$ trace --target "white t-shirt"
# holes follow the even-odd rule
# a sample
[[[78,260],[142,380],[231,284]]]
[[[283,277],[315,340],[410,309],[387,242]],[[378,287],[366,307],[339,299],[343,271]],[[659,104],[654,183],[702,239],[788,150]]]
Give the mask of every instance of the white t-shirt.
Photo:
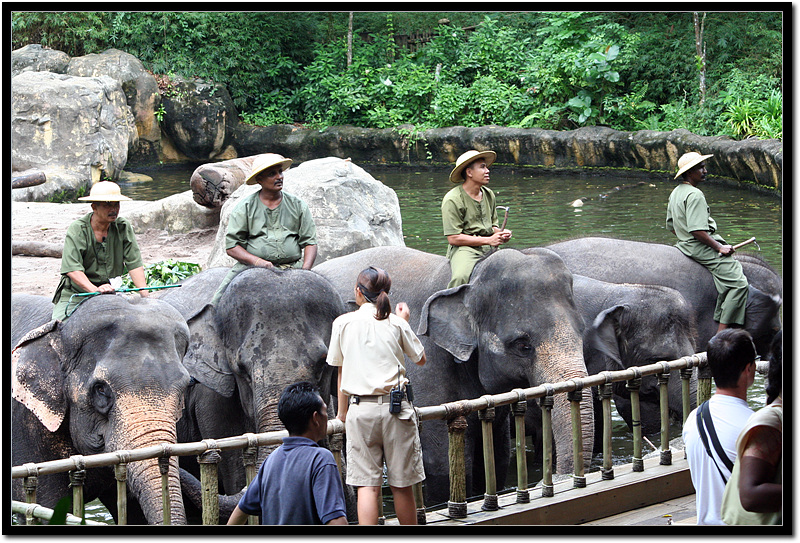
[[[701,439],[697,426],[697,408],[688,415],[682,434],[692,481],[696,492],[697,525],[723,525],[720,512],[725,484],[714,462],[708,455]],[[732,462],[737,459],[736,440],[753,412],[745,401],[733,396],[714,394],[709,401],[709,409],[720,444]],[[708,443],[716,462],[727,480],[732,475],[717,455],[709,435]]]
[[[330,345],[327,357],[327,363],[332,366],[342,366],[342,376],[341,389],[346,395],[379,395],[388,394],[393,386],[406,383],[404,353],[412,362],[417,363],[425,352],[419,339],[405,320],[392,312],[387,319],[379,320],[375,319],[376,307],[373,303],[364,303],[358,310],[338,316],[333,322]]]

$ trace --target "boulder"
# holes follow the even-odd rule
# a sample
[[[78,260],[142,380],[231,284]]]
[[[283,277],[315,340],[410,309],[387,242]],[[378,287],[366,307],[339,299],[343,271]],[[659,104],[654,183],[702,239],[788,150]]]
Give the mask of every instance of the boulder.
[[[133,114],[139,138],[139,146],[131,152],[147,154],[157,147],[161,137],[161,130],[156,113],[161,103],[161,97],[156,80],[144,67],[141,61],[132,55],[117,49],[110,49],[98,54],[91,54],[80,57],[72,57],[65,73],[82,77],[89,77],[105,75],[119,82],[126,97],[127,103]],[[137,148],[144,147],[143,151]]]
[[[286,171],[284,175],[284,190],[301,198],[309,205],[317,230],[318,253],[316,263],[371,247],[390,245],[404,246],[400,208],[396,193],[348,159],[328,157],[308,161]],[[226,199],[221,209],[218,232],[206,268],[234,265],[235,261],[226,254],[224,244],[230,212],[242,198],[261,189],[259,185],[242,185]]]
[[[24,71],[43,71],[64,74],[71,59],[66,53],[41,46],[40,44],[30,44],[11,52],[11,73],[12,77],[18,75]]]
[[[177,150],[188,158],[202,161],[216,158],[229,153],[230,133],[232,129],[238,122],[238,114],[232,99],[224,85],[209,83],[201,79],[188,80],[179,76],[170,81],[162,96],[164,111],[163,130]]]
[[[104,177],[115,181],[128,160],[128,150],[138,137],[131,112],[119,82],[107,76],[91,77],[79,77],[49,72],[25,71],[12,78],[11,87],[11,166],[12,172],[39,169],[45,172],[48,181],[42,185],[15,191],[15,199],[26,191],[37,194],[37,198],[64,190],[56,184],[58,171],[75,176],[85,188]]]
[[[186,191],[152,202],[145,202],[133,209],[126,211],[125,216],[130,220],[135,232],[139,233],[151,229],[164,230],[170,234],[185,233],[199,229],[204,229],[216,227],[219,221],[219,209],[210,210],[197,204],[193,200],[191,191]]]
[[[193,193],[194,201],[201,205],[213,209],[219,209],[230,194],[243,184],[250,172],[253,162],[258,155],[248,156],[219,162],[199,165],[193,173],[190,179],[190,186]]]

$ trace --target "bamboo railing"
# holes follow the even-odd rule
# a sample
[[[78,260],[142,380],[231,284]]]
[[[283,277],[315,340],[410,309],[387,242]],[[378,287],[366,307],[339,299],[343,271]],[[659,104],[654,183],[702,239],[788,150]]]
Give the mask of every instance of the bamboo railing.
[[[669,362],[662,362],[616,371],[606,371],[587,377],[522,389],[434,406],[415,408],[420,422],[438,419],[447,421],[448,430],[450,477],[450,498],[447,505],[449,517],[466,518],[466,501],[464,447],[467,414],[477,411],[481,424],[486,482],[483,511],[498,510],[492,432],[495,407],[511,405],[516,433],[517,479],[516,501],[521,504],[530,502],[525,449],[524,421],[528,400],[537,399],[542,407],[543,452],[542,497],[553,497],[552,460],[552,431],[551,410],[555,394],[566,394],[571,406],[574,461],[573,488],[586,487],[580,419],[580,403],[583,399],[583,390],[595,386],[599,388],[603,410],[603,462],[601,473],[603,480],[614,479],[611,445],[611,383],[625,381],[631,396],[633,427],[633,471],[644,471],[638,390],[643,376],[655,375],[659,378],[661,427],[660,465],[671,465],[667,387],[671,371],[680,370],[684,423],[691,404],[689,381],[698,367],[697,405],[710,398],[712,378],[707,370],[707,358],[704,352]],[[13,506],[12,511],[26,515],[26,524],[35,524],[36,511],[36,489],[38,476],[69,471],[73,495],[73,516],[84,518],[82,483],[86,469],[114,466],[117,480],[119,525],[126,525],[126,467],[129,463],[158,457],[161,468],[164,517],[164,524],[170,524],[169,496],[167,491],[169,458],[173,456],[197,455],[201,469],[203,524],[219,524],[217,469],[222,450],[243,449],[247,485],[256,475],[257,446],[280,445],[289,432],[284,431],[203,440],[199,442],[168,444],[87,456],[78,455],[65,459],[12,467],[12,479],[23,478],[27,504]],[[329,445],[341,470],[341,453],[344,424],[336,418],[328,422]],[[422,498],[422,482],[414,486],[419,523],[425,523],[425,510]],[[768,362],[758,362],[758,372],[766,373]],[[252,516],[250,523],[258,522]]]

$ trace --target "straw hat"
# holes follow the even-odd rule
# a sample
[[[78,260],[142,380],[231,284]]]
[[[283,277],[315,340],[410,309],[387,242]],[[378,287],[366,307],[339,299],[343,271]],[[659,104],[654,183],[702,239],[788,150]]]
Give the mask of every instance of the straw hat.
[[[678,170],[674,178],[676,179],[684,173],[706,159],[713,156],[713,154],[701,155],[696,152],[688,152],[681,156],[678,161]]]
[[[255,178],[260,172],[273,166],[280,164],[283,172],[288,169],[292,163],[292,159],[285,158],[279,154],[271,153],[267,153],[258,156],[254,161],[250,175],[245,180],[245,184],[250,185],[258,184]]]
[[[89,196],[79,197],[77,200],[93,202],[111,202],[128,201],[132,199],[123,195],[122,195],[119,187],[116,183],[109,181],[100,181],[92,185]]]
[[[460,172],[472,162],[480,158],[485,158],[488,167],[496,160],[496,154],[493,150],[480,152],[476,150],[470,150],[458,157],[455,168],[452,171],[449,178],[451,182],[456,183],[464,182]]]

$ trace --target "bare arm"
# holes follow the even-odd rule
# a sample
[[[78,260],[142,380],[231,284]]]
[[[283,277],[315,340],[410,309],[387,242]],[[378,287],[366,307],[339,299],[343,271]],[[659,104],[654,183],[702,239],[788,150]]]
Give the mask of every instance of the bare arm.
[[[722,244],[711,237],[707,231],[703,230],[691,231],[691,233],[695,239],[726,256],[732,255],[735,251],[731,245]]]
[[[232,248],[225,250],[227,254],[242,264],[259,267],[269,268],[274,267],[272,263],[254,255],[245,250],[241,245],[237,245]]]
[[[450,245],[457,246],[465,246],[478,247],[488,245],[495,247],[507,242],[511,236],[511,232],[507,230],[500,230],[496,227],[493,236],[476,236],[465,234],[455,234],[447,236],[447,240]]]
[[[78,270],[76,271],[68,272],[66,275],[73,283],[85,292],[115,293],[114,289],[110,284],[106,283],[96,287],[88,278],[84,272]]]
[[[398,316],[402,318],[408,322],[410,319],[410,310],[407,305],[407,304],[403,302],[399,302],[396,307],[395,312]],[[426,363],[426,356],[424,352],[420,360],[415,363],[421,366]]]
[[[740,500],[744,509],[753,512],[772,512],[781,510],[782,500],[782,484],[773,482],[781,455],[782,436],[779,431],[770,427],[760,426],[753,429],[749,440],[742,454],[740,471],[739,490]]]
[[[348,525],[347,517],[343,516],[331,520],[326,523],[326,525]]]
[[[317,255],[317,245],[307,245],[303,250],[303,263],[302,268],[306,270],[310,270],[312,268]]]
[[[248,514],[242,511],[237,504],[226,525],[242,525],[247,522]]]
[[[339,365],[338,369],[337,388],[338,408],[337,413],[337,417],[340,421],[345,422],[348,409],[348,396],[342,392],[341,387],[342,375],[343,367]]]
[[[138,288],[147,288],[147,281],[146,283],[144,268],[141,266],[128,271],[134,285]],[[145,297],[149,296],[149,292],[145,290],[137,291],[141,296]]]

